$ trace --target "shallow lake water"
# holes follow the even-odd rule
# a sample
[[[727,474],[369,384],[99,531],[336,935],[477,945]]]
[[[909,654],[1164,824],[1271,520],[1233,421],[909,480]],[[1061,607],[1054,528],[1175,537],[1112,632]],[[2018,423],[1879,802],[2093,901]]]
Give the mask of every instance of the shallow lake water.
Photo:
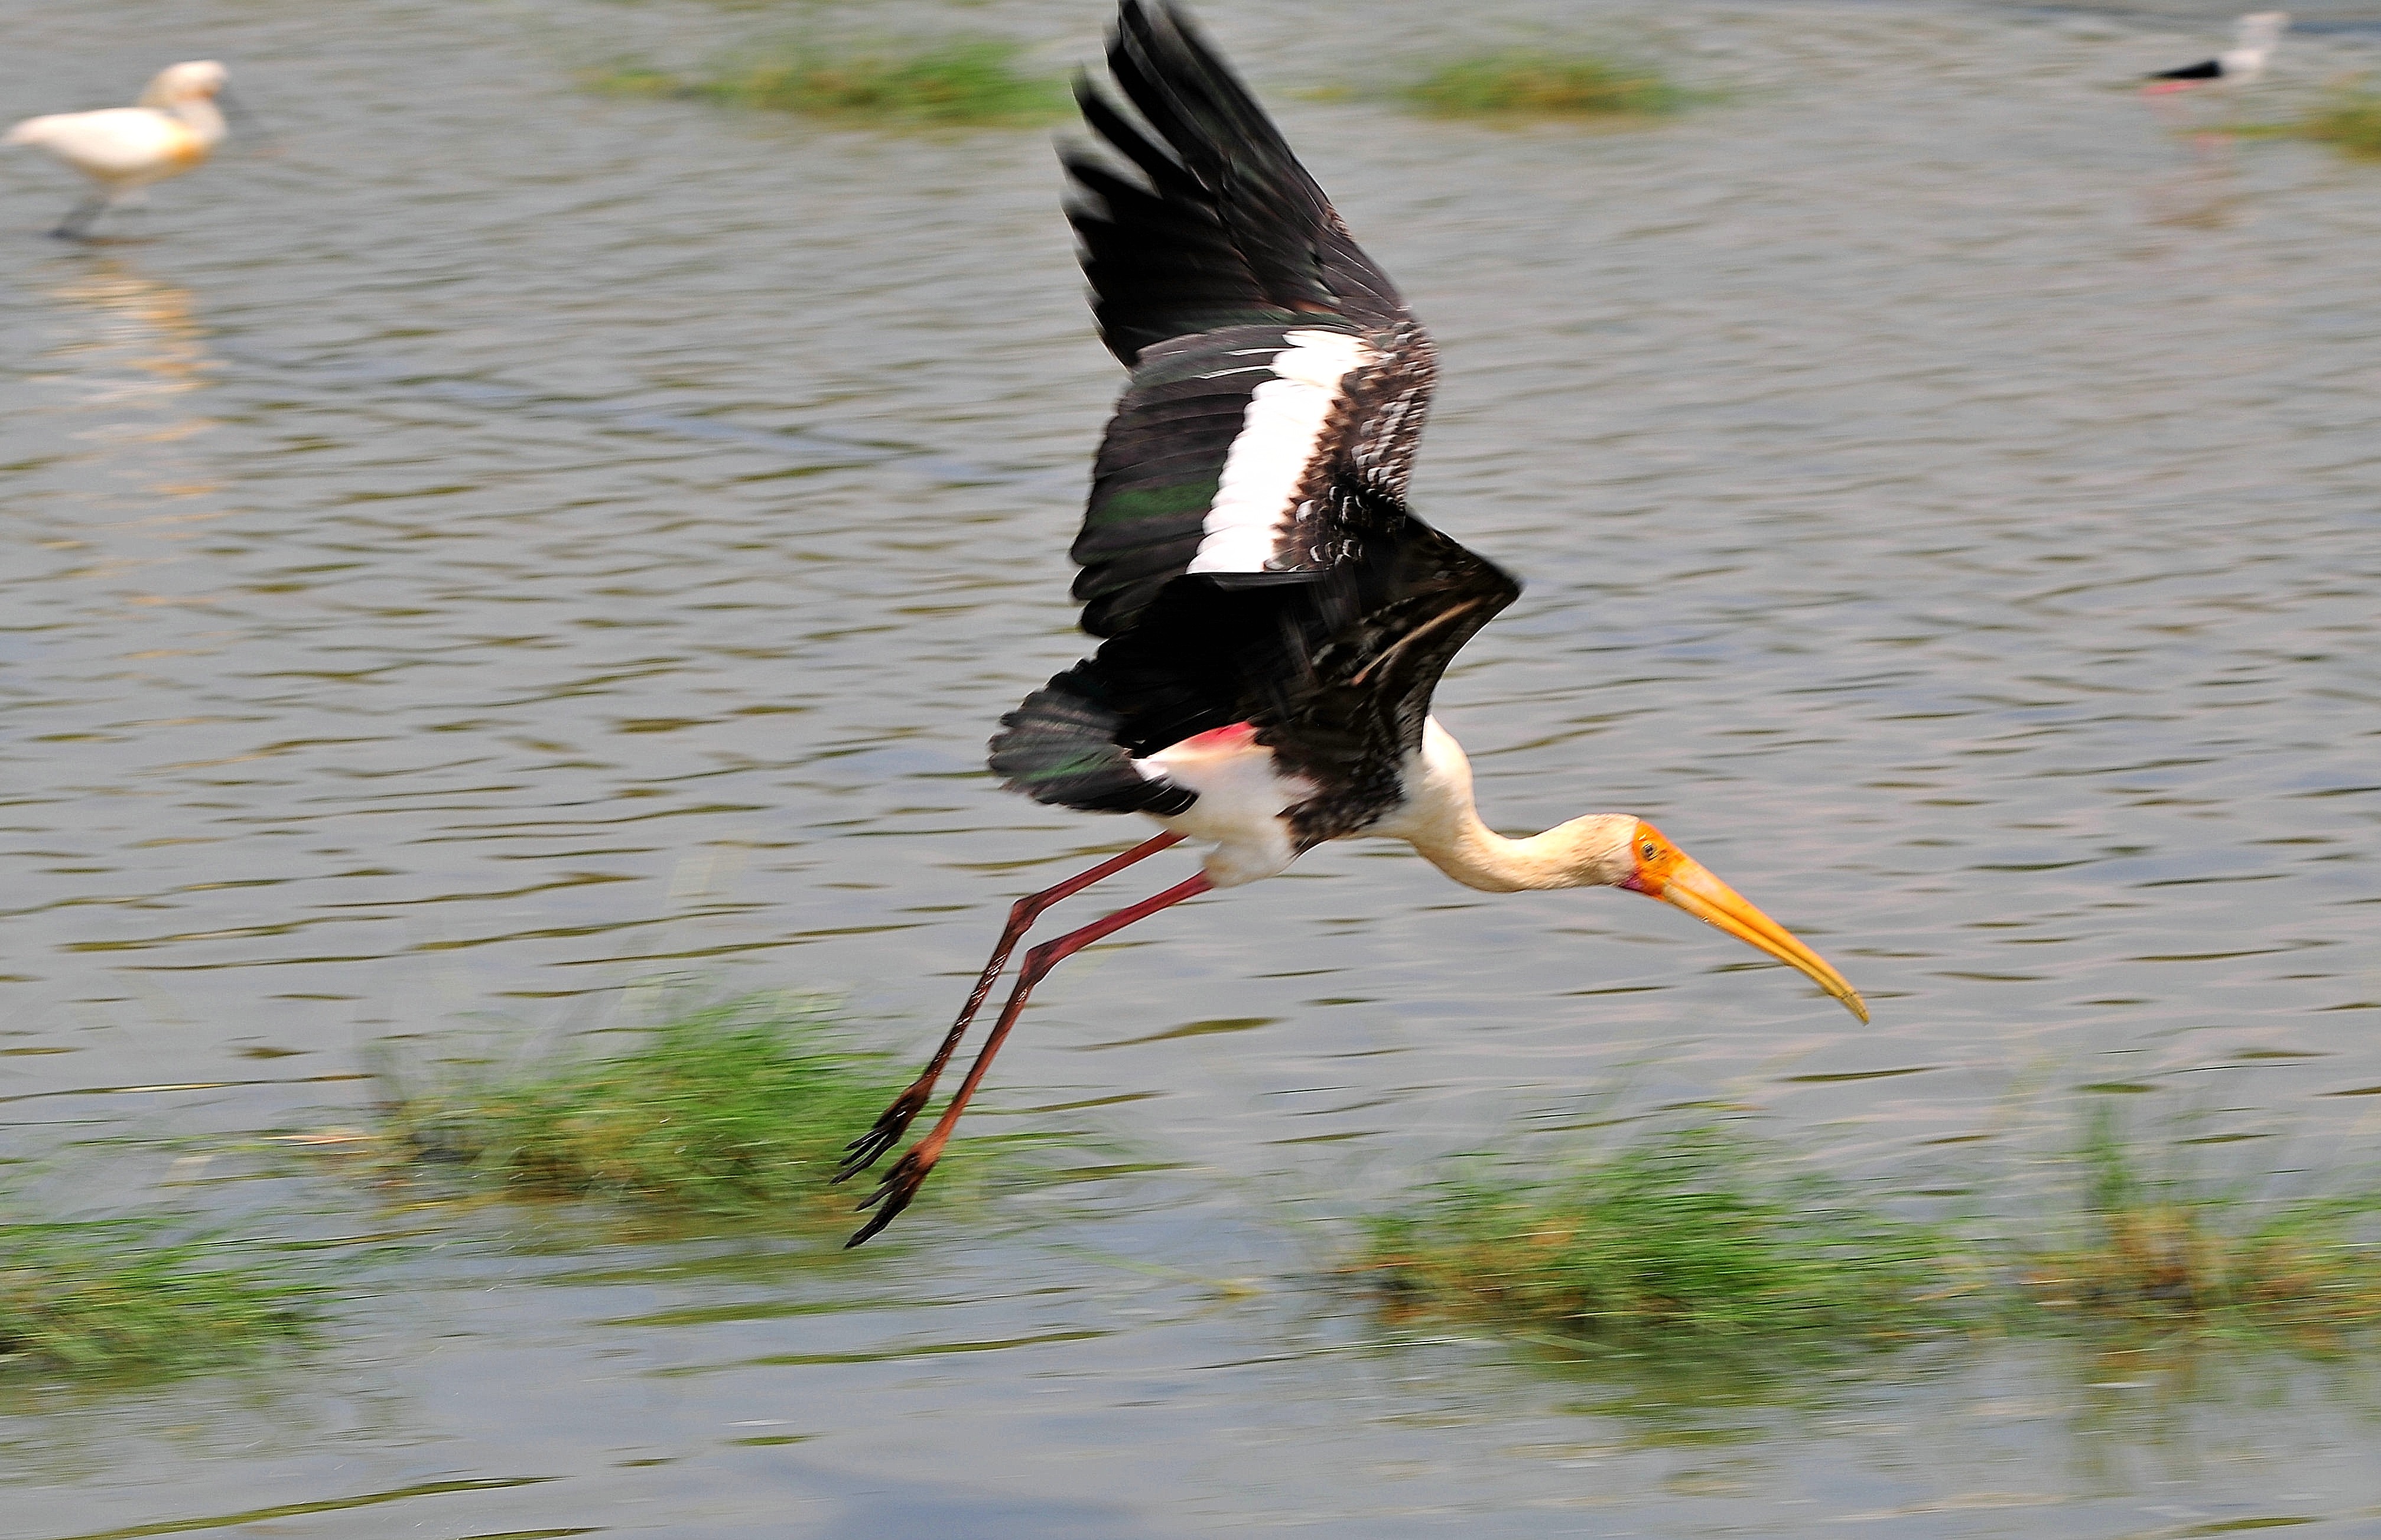
[[[1448,1153],[1691,1102],[1737,1107],[1846,1177],[1911,1192],[2021,1181],[2094,1095],[2212,1140],[2240,1172],[2369,1173],[2381,1100],[2381,172],[2310,145],[2179,137],[2127,85],[2222,40],[2220,9],[1861,5],[1205,4],[1203,16],[1441,343],[1443,387],[1414,489],[1423,512],[1529,582],[1440,692],[1500,827],[1636,811],[1810,940],[1867,993],[1872,1028],[1726,938],[1624,894],[1474,895],[1386,844],[1320,851],[1285,878],[1190,905],[1072,963],[1043,988],[972,1127],[1086,1134],[1072,1179],[970,1200],[932,1190],[886,1240],[846,1257],[779,1241],[644,1241],[550,1212],[412,1213],[257,1147],[360,1117],[374,1056],[466,1057],[635,1022],[673,987],[829,991],[890,1051],[922,1053],[963,993],[1010,901],[1139,832],[1002,794],[980,765],[996,716],[1078,653],[1065,552],[1117,371],[1090,333],[1043,132],[880,133],[582,91],[576,72],[621,55],[688,60],[772,25],[990,30],[1031,39],[1054,67],[1093,55],[1104,2],[751,9],[567,0],[7,4],[0,6],[0,117],[128,100],[164,61],[219,56],[271,129],[67,249],[39,236],[76,192],[45,164],[0,162],[0,1118],[29,1190],[68,1213],[168,1201],[265,1232],[367,1241],[372,1258],[322,1347],[288,1365],[140,1392],[42,1393],[0,1409],[9,1532],[44,1540],[164,1534],[1162,1536],[1276,1528],[1358,1536],[2381,1534],[2370,1372],[2253,1360],[2185,1375],[2011,1348],[1722,1407],[1547,1372],[1509,1344],[1394,1338],[1329,1279],[1350,1217],[1422,1184]],[[1642,132],[1440,124],[1316,90],[1383,80],[1436,54],[1567,31],[1620,34],[1713,97]],[[2381,13],[2335,5],[2293,34],[2249,116],[2375,60]]]

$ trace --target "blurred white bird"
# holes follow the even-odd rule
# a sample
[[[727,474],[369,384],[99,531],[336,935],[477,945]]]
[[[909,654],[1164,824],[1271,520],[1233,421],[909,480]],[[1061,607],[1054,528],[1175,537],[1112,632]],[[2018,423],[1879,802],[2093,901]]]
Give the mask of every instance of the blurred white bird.
[[[2289,21],[2289,13],[2275,11],[2246,14],[2237,20],[2235,46],[2207,60],[2149,75],[2147,90],[2155,93],[2186,90],[2204,82],[2220,80],[2247,85],[2262,77],[2269,58]]]
[[[0,145],[33,145],[45,150],[98,184],[92,194],[75,207],[51,234],[61,238],[79,238],[112,203],[151,184],[178,175],[202,164],[226,134],[226,121],[215,102],[224,92],[227,72],[222,64],[211,60],[177,63],[161,71],[148,85],[134,106],[31,117],[19,122],[0,138]]]

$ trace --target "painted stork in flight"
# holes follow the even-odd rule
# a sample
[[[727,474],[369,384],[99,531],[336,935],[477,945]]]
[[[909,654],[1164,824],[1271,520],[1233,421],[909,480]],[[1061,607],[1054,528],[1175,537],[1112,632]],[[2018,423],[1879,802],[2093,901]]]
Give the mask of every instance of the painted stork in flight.
[[[989,761],[1007,787],[1048,804],[1153,818],[1166,832],[1016,904],[990,959],[931,1063],[849,1150],[837,1180],[866,1168],[904,1136],[1029,925],[1050,906],[1184,839],[1209,844],[1201,874],[1030,950],[988,1040],[936,1126],[893,1166],[861,1208],[875,1211],[848,1244],[861,1244],[910,1204],[1036,984],[1067,956],[1186,898],[1277,874],[1321,842],[1359,836],[1403,838],[1456,881],[1487,891],[1616,886],[1669,902],[1796,967],[1865,1021],[1862,996],[1813,950],[1632,814],[1595,813],[1518,840],[1490,830],[1475,812],[1466,755],[1429,714],[1432,691],[1459,648],[1519,594],[1516,580],[1410,512],[1403,496],[1434,383],[1434,347],[1388,279],[1364,253],[1257,102],[1168,0],[1124,0],[1106,60],[1139,123],[1087,79],[1076,91],[1087,124],[1132,171],[1080,150],[1064,151],[1072,222],[1104,340],[1131,374],[1097,456],[1085,521],[1072,549],[1084,629],[1103,644],[1005,715]]]
[[[2235,46],[2204,61],[2147,75],[2145,90],[2153,93],[2178,92],[2219,79],[2247,85],[2262,78],[2270,56],[2289,21],[2289,13],[2277,11],[2245,14],[2237,19]]]

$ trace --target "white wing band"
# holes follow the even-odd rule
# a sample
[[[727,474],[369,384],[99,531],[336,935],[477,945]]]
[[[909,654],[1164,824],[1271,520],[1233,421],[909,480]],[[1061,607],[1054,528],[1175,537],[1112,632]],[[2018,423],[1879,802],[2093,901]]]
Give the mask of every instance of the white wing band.
[[[1275,378],[1257,386],[1244,412],[1243,426],[1230,446],[1216,494],[1203,520],[1202,544],[1187,572],[1252,573],[1264,571],[1291,517],[1291,497],[1304,481],[1318,441],[1340,398],[1340,385],[1350,373],[1371,362],[1375,355],[1361,340],[1340,332],[1300,329],[1285,334],[1288,345],[1271,361]]]

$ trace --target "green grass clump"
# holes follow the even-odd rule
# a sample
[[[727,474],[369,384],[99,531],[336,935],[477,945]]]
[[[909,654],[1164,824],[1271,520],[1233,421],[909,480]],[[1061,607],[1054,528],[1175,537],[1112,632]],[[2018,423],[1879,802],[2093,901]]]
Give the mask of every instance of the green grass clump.
[[[0,1222],[0,1369],[113,1376],[165,1375],[237,1361],[302,1334],[311,1318],[313,1289],[269,1277],[251,1264],[226,1265],[206,1241],[164,1240],[154,1221],[125,1220],[74,1223]]]
[[[1777,1350],[1880,1344],[1907,1338],[1948,1319],[1946,1247],[1931,1230],[1865,1210],[1758,1144],[1716,1127],[1649,1134],[1575,1168],[1536,1180],[1469,1174],[1441,1185],[1416,1212],[1374,1220],[1365,1266],[1399,1308],[1477,1316],[1597,1345]]]
[[[2111,1110],[2102,1106],[2089,1119],[2074,1160],[2081,1179],[2078,1209],[2057,1243],[2021,1249],[2017,1275],[2033,1303],[2071,1319],[2110,1325],[2275,1338],[2322,1346],[2381,1325],[2381,1249],[2372,1235],[2381,1193],[2261,1203],[2174,1168],[2148,1169]]]
[[[1618,62],[1592,55],[1511,51],[1455,61],[1441,67],[1406,87],[1401,95],[1412,106],[1439,116],[1500,118],[1544,117],[1653,117],[1676,113],[1687,104],[1688,94],[1651,66]]]
[[[2381,159],[2381,92],[2362,87],[2347,87],[2332,92],[2320,104],[2286,127],[2293,137],[2331,143],[2348,154],[2361,158]]]
[[[849,122],[948,126],[1031,126],[1053,121],[1067,111],[1069,99],[1062,80],[1031,72],[1021,65],[1022,46],[998,39],[963,39],[921,47],[837,51],[794,45],[755,46],[721,61],[699,77],[684,78],[642,66],[622,66],[593,79],[598,89],[788,112]]]
[[[898,1088],[876,1059],[846,1046],[830,1019],[816,1006],[761,996],[697,1008],[665,1021],[624,1052],[603,1057],[564,1052],[501,1075],[475,1076],[394,1097],[385,1112],[398,1147],[428,1159],[455,1162],[519,1193],[622,1200],[657,1210],[703,1214],[749,1214],[763,1209],[848,1215],[849,1198],[827,1188],[843,1143],[866,1129]]]
[[[2362,1184],[2327,1197],[2261,1198],[2249,1177],[2227,1185],[2198,1178],[2182,1162],[2191,1142],[2167,1137],[2161,1156],[2100,1105],[2057,1169],[2070,1178],[2059,1201],[2014,1192],[1996,1206],[2026,1216],[2022,1229],[1976,1217],[1955,1227],[1918,1225],[1860,1207],[1784,1154],[1720,1127],[1647,1134],[1551,1177],[1518,1179],[1471,1173],[1441,1185],[1407,1211],[1374,1220],[1362,1265],[1393,1314],[1424,1312],[1488,1320],[1520,1337],[1627,1349],[1660,1347],[1666,1363],[1681,1349],[1756,1346],[1764,1352],[1899,1343],[1941,1328],[2090,1332],[2106,1340],[2236,1341],[2324,1352],[2381,1337],[2381,1192]]]

